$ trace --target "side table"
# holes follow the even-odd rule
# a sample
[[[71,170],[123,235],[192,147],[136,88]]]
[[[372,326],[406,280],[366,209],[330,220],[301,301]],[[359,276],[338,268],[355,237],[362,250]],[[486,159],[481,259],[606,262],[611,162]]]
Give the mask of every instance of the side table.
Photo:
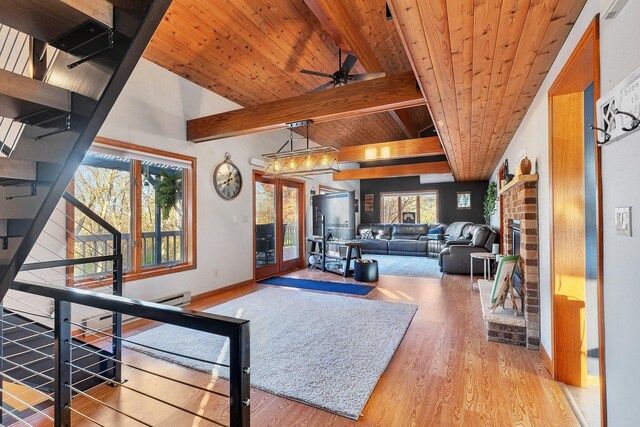
[[[473,264],[473,259],[483,259],[483,276],[484,280],[488,280],[490,276],[491,266],[491,261],[495,259],[496,255],[489,252],[476,252],[470,254],[470,274],[471,278],[470,285],[472,290],[474,286],[473,275],[474,277]]]

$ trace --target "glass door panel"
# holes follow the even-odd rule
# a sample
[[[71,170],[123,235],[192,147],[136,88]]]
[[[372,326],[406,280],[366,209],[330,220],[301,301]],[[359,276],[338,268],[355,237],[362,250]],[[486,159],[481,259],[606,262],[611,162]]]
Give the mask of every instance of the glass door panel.
[[[299,268],[303,265],[303,234],[304,209],[303,204],[304,184],[294,181],[267,179],[256,172],[254,197],[255,213],[255,276],[257,280],[263,278]]]
[[[283,190],[282,194],[283,202],[283,221],[282,226],[284,231],[283,252],[283,262],[299,259],[300,246],[299,237],[299,226],[298,222],[299,218],[298,202],[299,194],[298,188],[283,185]]]
[[[277,273],[278,265],[276,234],[276,195],[277,186],[275,182],[270,182],[263,178],[261,181],[256,181],[255,186],[255,262],[256,272],[261,271],[260,277],[272,274]]]

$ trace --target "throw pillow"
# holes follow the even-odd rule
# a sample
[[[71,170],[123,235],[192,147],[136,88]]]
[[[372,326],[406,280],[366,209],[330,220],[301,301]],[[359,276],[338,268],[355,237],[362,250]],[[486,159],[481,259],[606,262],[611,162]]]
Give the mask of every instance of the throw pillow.
[[[372,233],[372,229],[361,229],[360,231],[360,235],[361,239],[374,239],[374,237]]]
[[[444,227],[443,225],[439,225],[429,229],[428,234],[430,235],[434,235],[443,234],[444,232]]]

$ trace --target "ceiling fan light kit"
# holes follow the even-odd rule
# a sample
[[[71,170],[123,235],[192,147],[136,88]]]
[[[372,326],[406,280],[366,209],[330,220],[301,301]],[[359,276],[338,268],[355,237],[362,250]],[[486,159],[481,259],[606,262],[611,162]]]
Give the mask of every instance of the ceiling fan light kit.
[[[263,154],[262,156],[266,163],[264,176],[273,178],[297,176],[305,176],[339,172],[338,161],[338,149],[332,146],[314,147],[309,147],[308,127],[311,122],[310,120],[306,120],[287,124],[290,130],[290,137],[280,149],[276,153]],[[294,138],[292,129],[306,125],[306,137]],[[294,150],[293,144],[295,140],[306,140],[306,148]],[[290,150],[283,151],[288,145]]]

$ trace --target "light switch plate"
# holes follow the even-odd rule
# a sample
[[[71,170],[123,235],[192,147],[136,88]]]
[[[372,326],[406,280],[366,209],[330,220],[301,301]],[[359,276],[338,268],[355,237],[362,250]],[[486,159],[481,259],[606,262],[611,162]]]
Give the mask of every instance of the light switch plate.
[[[630,237],[632,236],[631,223],[631,207],[627,206],[628,207],[615,207],[615,216],[616,234],[619,236]]]

